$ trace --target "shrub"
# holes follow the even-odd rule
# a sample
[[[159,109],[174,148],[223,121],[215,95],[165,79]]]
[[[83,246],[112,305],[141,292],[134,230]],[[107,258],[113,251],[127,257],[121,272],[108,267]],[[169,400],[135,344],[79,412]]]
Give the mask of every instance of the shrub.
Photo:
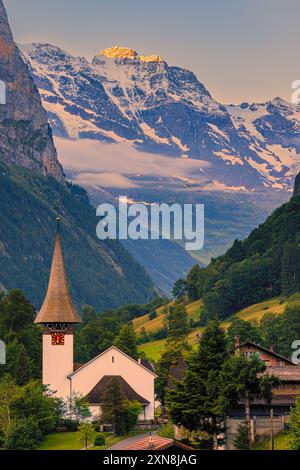
[[[174,434],[174,428],[172,424],[171,423],[167,423],[169,424],[163,425],[158,434],[161,437],[169,438],[170,439],[174,439],[175,435]]]
[[[149,317],[148,317],[150,321],[156,319],[157,317],[157,313],[156,311],[152,311],[149,315]]]
[[[101,433],[98,433],[95,437],[94,441],[94,445],[95,447],[100,446],[104,446],[106,444],[106,440],[105,436]]]
[[[237,450],[249,450],[250,447],[249,442],[248,435],[248,431],[247,427],[245,423],[241,423],[243,424],[239,424],[234,442],[234,445]]]
[[[67,419],[63,421],[62,426],[66,427],[67,431],[71,432],[75,432],[78,431],[79,424],[80,423],[76,420]]]
[[[32,418],[26,418],[28,419],[19,420],[13,423],[9,432],[5,440],[4,446],[6,450],[32,450],[36,449],[40,442],[42,437],[42,434],[36,421]]]

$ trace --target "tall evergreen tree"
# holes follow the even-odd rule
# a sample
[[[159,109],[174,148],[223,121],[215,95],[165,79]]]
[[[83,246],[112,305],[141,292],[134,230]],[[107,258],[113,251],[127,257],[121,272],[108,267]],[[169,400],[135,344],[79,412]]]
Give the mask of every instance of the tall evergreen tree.
[[[196,264],[187,275],[187,289],[188,295],[191,301],[195,301],[199,299],[199,284],[201,272],[201,268],[200,268],[199,264]]]
[[[189,329],[188,316],[184,305],[178,301],[166,311],[166,319],[167,337],[166,346],[157,364],[157,370],[158,378],[156,381],[156,393],[164,410],[167,389],[170,385],[170,381],[172,381],[171,370],[173,367],[182,366],[190,349],[187,340],[187,336]]]
[[[175,283],[172,290],[172,294],[175,299],[180,299],[184,297],[187,293],[188,289],[187,281],[183,279],[178,279]]]
[[[118,336],[117,337],[115,341],[115,346],[117,347],[122,351],[131,357],[137,360],[139,356],[137,344],[137,339],[136,335],[132,326],[132,324],[127,324],[123,326],[122,326]]]
[[[203,431],[210,435],[213,439],[214,450],[223,442],[224,422],[225,411],[224,401],[220,399],[222,390],[221,373],[223,365],[229,356],[225,333],[217,321],[211,321],[207,326],[200,340],[197,351],[192,354],[188,362],[186,372],[183,380],[177,384],[177,389],[168,391],[168,405],[173,422],[184,427],[190,431]]]
[[[250,409],[252,403],[255,399],[260,398],[264,399],[267,405],[271,405],[272,395],[272,389],[278,382],[275,377],[267,375],[263,375],[266,369],[266,364],[254,355],[249,358],[243,355],[238,356],[234,356],[228,359],[223,366],[222,371],[222,396],[227,407],[242,401],[245,403],[245,418],[248,434],[248,439],[251,443],[251,435],[250,422],[251,418]]]
[[[172,306],[170,306],[167,312],[166,317],[165,323],[168,331],[167,342],[169,343],[176,342],[180,341],[185,338],[189,331],[188,315],[185,306],[178,301]]]
[[[22,386],[29,382],[32,377],[32,373],[31,372],[32,370],[31,363],[24,345],[20,344],[17,349],[17,353],[15,357],[14,364],[14,377],[18,385]]]

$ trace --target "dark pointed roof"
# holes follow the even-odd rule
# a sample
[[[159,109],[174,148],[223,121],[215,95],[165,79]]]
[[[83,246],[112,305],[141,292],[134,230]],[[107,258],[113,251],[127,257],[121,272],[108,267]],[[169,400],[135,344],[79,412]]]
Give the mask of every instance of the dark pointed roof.
[[[251,341],[246,341],[242,343],[236,346],[235,345],[234,351],[242,348],[246,346],[253,346],[253,347],[265,352],[272,356],[277,358],[287,363],[288,364],[295,366],[295,364],[289,359],[273,351]]]
[[[149,401],[141,396],[120,376],[110,376],[106,375],[100,380],[86,397],[89,403],[95,405],[110,405],[107,398],[107,391],[111,385],[113,379],[117,378],[120,384],[120,390],[123,397],[131,401],[135,400],[144,405],[149,405],[150,403]]]
[[[61,240],[59,226],[59,217],[57,220],[57,229],[55,246],[53,255],[52,264],[47,293],[42,307],[34,323],[42,324],[53,323],[81,323],[81,320],[72,301],[69,290],[68,283],[61,246]]]

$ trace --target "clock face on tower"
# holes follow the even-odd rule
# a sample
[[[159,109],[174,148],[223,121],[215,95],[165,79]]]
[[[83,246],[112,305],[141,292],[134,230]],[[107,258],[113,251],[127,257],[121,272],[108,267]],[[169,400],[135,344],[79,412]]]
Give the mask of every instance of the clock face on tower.
[[[57,332],[55,332],[51,334],[52,341],[52,345],[57,346],[64,346],[65,344],[65,333]]]

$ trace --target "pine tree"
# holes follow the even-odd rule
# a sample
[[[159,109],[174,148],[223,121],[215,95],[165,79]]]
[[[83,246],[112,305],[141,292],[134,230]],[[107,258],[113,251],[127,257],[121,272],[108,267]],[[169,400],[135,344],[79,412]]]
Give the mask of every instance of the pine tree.
[[[183,298],[186,294],[188,289],[187,281],[183,279],[178,279],[175,283],[172,290],[172,294],[175,299],[179,299]]]
[[[248,450],[250,449],[250,445],[247,425],[244,423],[240,424],[239,424],[234,442],[234,445],[237,450]]]
[[[128,355],[133,358],[137,360],[139,356],[137,344],[137,338],[133,328],[131,324],[127,324],[123,326],[122,327],[115,341],[115,346]]]
[[[181,341],[184,337],[185,338],[189,331],[188,315],[185,306],[181,303],[177,301],[173,306],[170,306],[167,312],[165,321],[168,332],[167,341],[169,343]]]
[[[278,379],[270,375],[263,375],[266,369],[266,364],[254,355],[249,358],[243,355],[239,356],[234,356],[228,359],[224,364],[222,370],[222,398],[227,407],[241,401],[245,402],[245,418],[247,429],[249,442],[251,442],[251,436],[250,423],[251,417],[250,410],[253,400],[259,398],[264,399],[267,405],[271,405],[272,395],[272,388],[278,383]]]
[[[196,264],[187,275],[187,281],[186,279],[187,285],[187,289],[188,295],[191,301],[195,301],[199,299],[199,283],[201,271],[199,264]]]
[[[168,311],[166,311],[166,318],[165,322],[167,330],[167,336],[166,347],[162,353],[157,365],[157,370],[158,378],[156,381],[156,394],[161,403],[163,409],[164,411],[167,388],[172,380],[171,369],[179,365],[182,366],[190,349],[187,340],[187,336],[189,329],[188,316],[184,305],[177,301],[173,306],[169,307]]]
[[[282,258],[281,275],[281,281],[282,293],[287,296],[289,296],[293,294],[299,290],[299,270],[300,266],[299,261],[299,252],[295,243],[290,242],[286,242],[284,245]]]
[[[221,371],[224,363],[228,357],[228,353],[226,337],[224,332],[217,321],[212,321],[206,327],[199,343],[198,350],[192,354],[188,362],[186,373],[182,382],[178,383],[176,390],[170,390],[168,394],[168,405],[173,422],[184,427],[190,431],[203,431],[212,437],[215,450],[223,442],[222,433],[225,431],[224,424],[225,409],[221,391],[222,384],[221,377]]]
[[[14,377],[16,381],[17,384],[21,386],[26,384],[32,377],[31,369],[32,369],[30,360],[27,353],[25,348],[24,345],[18,345],[18,350],[15,358],[14,365]]]

